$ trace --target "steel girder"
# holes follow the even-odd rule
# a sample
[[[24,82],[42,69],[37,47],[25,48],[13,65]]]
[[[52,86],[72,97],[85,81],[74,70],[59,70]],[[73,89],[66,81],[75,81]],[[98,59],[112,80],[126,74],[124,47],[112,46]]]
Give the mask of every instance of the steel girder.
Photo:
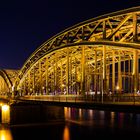
[[[48,40],[43,44],[36,50],[32,54],[25,63],[19,73],[18,77],[16,81],[17,86],[28,74],[29,71],[33,71],[32,69],[34,66],[34,69],[39,69],[38,62],[42,62],[43,58],[47,55],[50,55],[54,53],[54,54],[63,48],[69,48],[82,46],[86,46],[90,48],[90,50],[92,46],[94,48],[101,49],[102,51],[102,46],[106,46],[110,48],[112,49],[110,50],[123,50],[119,53],[121,53],[121,58],[123,58],[124,53],[125,55],[124,60],[130,60],[133,56],[132,52],[136,49],[137,49],[139,53],[140,44],[139,46],[140,34],[140,7],[136,7],[116,12],[97,17],[86,21],[69,28],[60,33],[53,37]],[[108,51],[106,57],[108,66],[110,63],[109,59],[112,59],[111,52],[112,51]],[[98,61],[100,66],[100,63],[101,57],[99,57],[98,59],[97,57],[97,63]],[[116,59],[115,61],[117,62],[119,58],[116,53]],[[66,53],[64,49],[64,55],[65,53],[64,59],[66,59]],[[60,56],[61,58],[62,63],[64,63],[62,56]],[[48,70],[48,71],[52,71],[49,68],[52,66],[48,66]],[[76,51],[75,53],[76,59],[80,59],[76,55]],[[59,66],[59,57],[57,57],[58,64]],[[56,62],[52,62],[51,64],[55,63]],[[92,66],[95,67],[95,65]]]

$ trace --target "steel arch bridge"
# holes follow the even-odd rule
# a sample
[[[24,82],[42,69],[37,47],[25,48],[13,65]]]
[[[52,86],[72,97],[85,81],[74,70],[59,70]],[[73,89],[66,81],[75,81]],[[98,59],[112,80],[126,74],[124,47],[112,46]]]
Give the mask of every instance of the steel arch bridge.
[[[18,90],[23,95],[33,95],[37,94],[42,95],[61,95],[65,94],[69,95],[76,94],[76,95],[83,94],[104,94],[113,93],[111,94],[120,93],[136,93],[140,88],[140,81],[139,83],[140,75],[140,22],[140,7],[132,7],[134,8],[127,9],[104,15],[85,21],[67,29],[56,35],[48,40],[37,49],[31,55],[24,64],[13,83],[14,89]]]
[[[7,94],[12,92],[13,84],[15,82],[16,78],[18,75],[18,70],[4,69],[2,70],[0,70],[0,95],[2,96],[3,95],[7,95]]]

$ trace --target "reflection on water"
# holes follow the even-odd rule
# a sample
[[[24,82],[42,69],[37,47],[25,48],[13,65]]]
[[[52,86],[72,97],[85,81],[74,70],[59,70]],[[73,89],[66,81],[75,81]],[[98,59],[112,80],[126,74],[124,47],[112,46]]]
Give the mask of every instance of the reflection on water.
[[[10,106],[6,104],[2,103],[0,103],[1,111],[1,119],[0,123],[1,121],[0,128],[0,140],[13,140],[12,136],[11,131],[9,128],[8,126],[7,128],[7,124],[10,123]]]
[[[106,111],[98,110],[86,109],[82,109],[66,107],[64,109],[65,120],[68,122],[71,122],[76,124],[88,126],[95,127],[108,127],[112,129],[118,128],[120,129],[127,128],[136,129],[140,129],[140,114],[131,113],[117,112]]]
[[[114,124],[115,112],[111,112],[110,115],[111,115],[110,122],[111,126],[114,127]]]
[[[70,140],[70,131],[67,125],[66,125],[64,129],[63,138],[63,140]]]
[[[102,137],[103,136],[107,138],[109,137],[113,138],[115,137],[119,138],[123,136],[128,137],[132,136],[134,138],[133,139],[140,134],[140,114],[132,113],[116,112],[99,110],[85,109],[68,107],[64,107],[64,114],[65,122],[61,123],[60,121],[59,123],[53,122],[51,125],[51,122],[46,123],[46,125],[40,124],[36,125],[32,124],[22,125],[13,125],[8,123],[9,127],[2,127],[10,120],[10,112],[10,108],[5,106],[6,107],[1,108],[1,114],[2,116],[1,121],[3,125],[0,125],[0,140],[23,140],[28,139],[32,140],[39,139],[63,140],[70,140],[87,139],[91,139],[91,137],[94,137],[94,139],[98,138],[98,139]],[[20,114],[22,119],[26,119],[23,117],[26,112],[25,111],[21,111]],[[50,109],[51,113],[56,112],[55,108],[54,110]],[[16,112],[18,114],[14,109],[16,109],[11,107],[11,110]],[[24,108],[19,107],[18,109],[21,110]],[[31,107],[32,110],[35,110],[36,108]],[[6,112],[8,112],[7,114],[7,118],[6,116]],[[30,107],[29,105],[28,108]]]
[[[0,126],[0,140],[13,140],[11,132],[9,128],[2,126]]]

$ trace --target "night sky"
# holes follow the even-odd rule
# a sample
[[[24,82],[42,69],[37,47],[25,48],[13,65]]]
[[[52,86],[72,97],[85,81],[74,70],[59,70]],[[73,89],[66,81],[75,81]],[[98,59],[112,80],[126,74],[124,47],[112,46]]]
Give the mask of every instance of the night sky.
[[[0,0],[0,69],[20,69],[26,60],[40,45],[46,41],[51,37],[67,28],[85,20],[96,17],[100,15],[136,6],[140,6],[140,0],[136,1],[137,0]]]

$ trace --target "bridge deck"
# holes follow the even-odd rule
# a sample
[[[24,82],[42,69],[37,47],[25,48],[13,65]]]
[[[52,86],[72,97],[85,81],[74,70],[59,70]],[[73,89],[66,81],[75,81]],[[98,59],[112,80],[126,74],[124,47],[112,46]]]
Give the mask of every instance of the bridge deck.
[[[119,96],[104,97],[102,101],[101,97],[89,96],[91,97],[85,96],[54,96],[44,95],[40,95],[38,96],[27,96],[15,98],[11,99],[11,102],[16,104],[36,104],[47,105],[51,105],[73,107],[83,108],[90,109],[111,110],[109,111],[123,111],[132,112],[136,112],[140,113],[140,96],[123,96],[125,97]]]

